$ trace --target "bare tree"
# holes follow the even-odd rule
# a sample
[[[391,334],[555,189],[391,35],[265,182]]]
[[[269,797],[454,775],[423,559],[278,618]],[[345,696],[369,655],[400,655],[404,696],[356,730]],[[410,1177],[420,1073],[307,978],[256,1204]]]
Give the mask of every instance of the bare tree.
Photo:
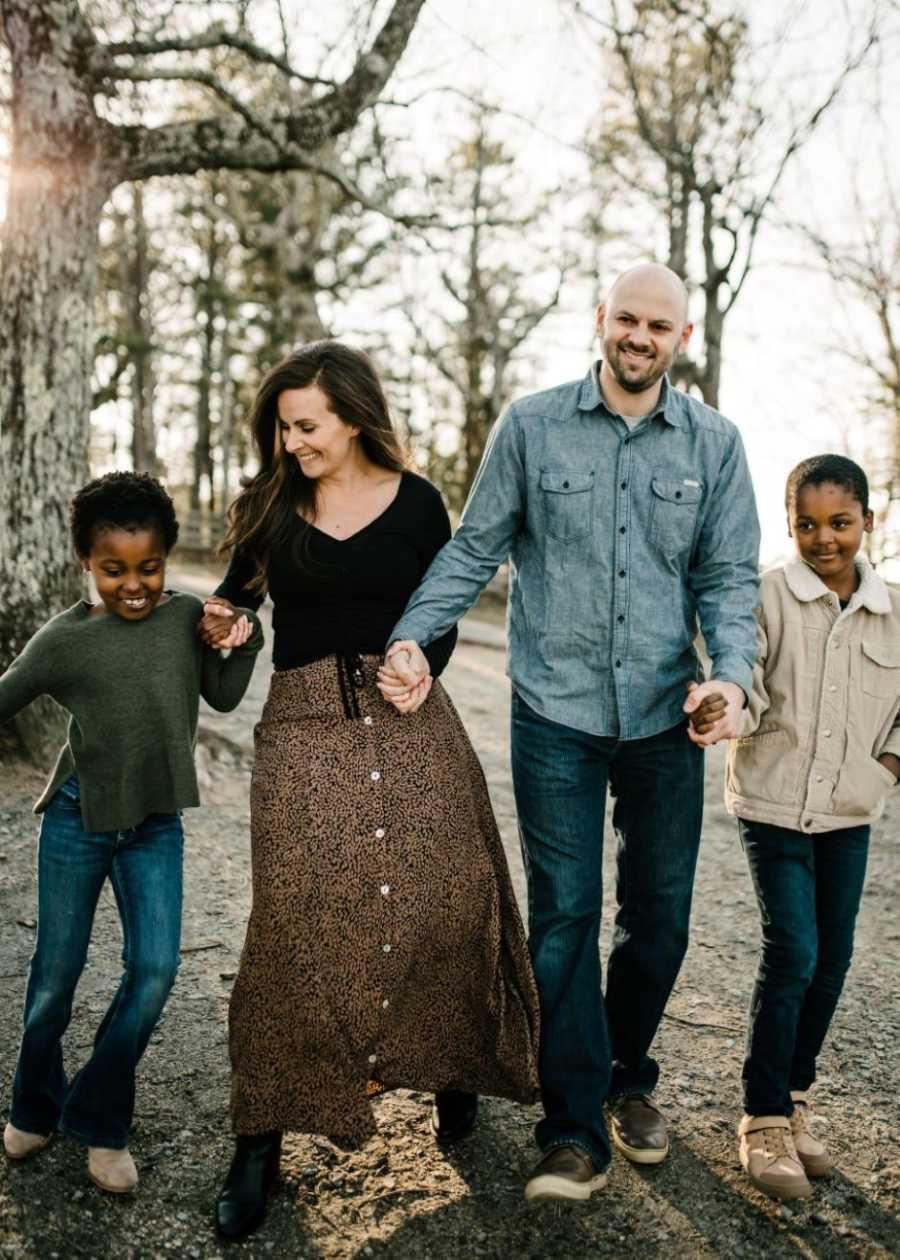
[[[797,229],[813,247],[841,297],[841,342],[832,350],[849,361],[862,383],[860,394],[851,403],[855,420],[863,420],[862,430],[867,440],[866,460],[874,491],[883,496],[886,508],[872,543],[872,554],[880,560],[900,556],[900,201],[889,170],[884,171],[877,198],[856,189],[851,231],[830,239],[806,226]]]
[[[409,40],[424,0],[395,0],[381,28],[339,82],[301,74],[284,57],[257,44],[242,27],[231,31],[221,22],[185,34],[166,29],[127,39],[104,39],[78,0],[0,0],[0,37],[10,59],[12,152],[8,207],[0,250],[0,531],[0,590],[0,668],[5,667],[40,623],[79,594],[79,583],[69,557],[65,506],[86,472],[99,219],[104,203],[117,184],[208,169],[316,170],[365,202],[369,200],[326,155],[382,92]],[[164,80],[196,84],[218,107],[206,116],[149,124],[127,116],[117,95],[123,83],[158,83]],[[230,91],[217,65],[227,54],[279,72],[283,81],[282,104],[263,113],[250,107]],[[23,737],[35,748],[47,718],[43,716]]]
[[[673,368],[676,381],[688,388],[696,386],[707,403],[718,406],[725,326],[751,271],[760,226],[770,210],[787,169],[839,95],[849,76],[862,65],[877,39],[871,19],[855,39],[833,81],[785,125],[774,122],[771,109],[772,85],[762,82],[770,69],[773,52],[755,46],[748,21],[735,6],[716,0],[637,0],[627,7],[621,0],[605,0],[601,5],[575,0],[574,8],[596,39],[612,70],[610,92],[589,144],[590,161],[607,185],[613,178],[627,197],[653,205],[666,227],[668,264],[689,283],[695,278],[703,300],[702,357],[682,357]]]
[[[478,468],[490,428],[518,384],[516,371],[523,346],[541,322],[557,307],[564,278],[574,259],[560,242],[558,225],[551,235],[556,249],[546,251],[545,227],[552,210],[552,198],[527,195],[516,183],[514,154],[491,135],[491,112],[475,108],[469,134],[449,154],[445,174],[432,184],[443,218],[455,225],[454,250],[434,248],[443,299],[450,299],[440,309],[421,301],[405,303],[405,313],[414,328],[418,352],[425,364],[443,378],[460,416],[458,448],[442,459],[431,441],[432,459],[440,468],[440,482],[455,508],[462,507]]]

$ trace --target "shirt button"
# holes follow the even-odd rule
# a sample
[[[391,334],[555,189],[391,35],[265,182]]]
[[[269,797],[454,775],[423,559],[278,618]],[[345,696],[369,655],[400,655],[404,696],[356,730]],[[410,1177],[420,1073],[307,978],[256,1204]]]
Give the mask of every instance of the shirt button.
[[[380,780],[382,774],[377,770],[373,770],[370,775],[371,780],[376,781]]]
[[[626,570],[620,570],[618,574],[619,578],[624,578],[626,574]]]
[[[615,661],[615,665],[618,669],[622,666],[622,662],[619,658]]]
[[[389,943],[385,943],[382,947],[384,953],[386,954],[391,952],[391,946]]]
[[[624,623],[625,619],[624,615],[619,615],[617,618],[618,623]]]
[[[379,826],[374,833],[376,838],[384,838],[385,834],[385,829]]]
[[[367,714],[363,719],[364,724],[369,725],[373,725],[373,718]]]
[[[626,532],[626,527],[622,526],[619,530],[620,534],[625,534]]]
[[[391,890],[389,884],[382,884],[380,890],[383,896],[388,896]]]
[[[368,1056],[368,1062],[373,1065],[377,1062],[377,1057],[374,1053]]]
[[[570,484],[568,480],[564,480],[562,484],[564,489],[568,489]]]
[[[390,1003],[389,999],[385,998],[382,1002],[382,1008],[385,1009],[389,1008]]]
[[[837,688],[836,684],[831,684],[829,687],[829,691],[833,693],[834,692],[836,692]]]
[[[832,735],[832,731],[830,729],[826,729],[823,733],[824,737],[829,737]]]
[[[816,782],[820,783],[823,782],[823,776],[816,776]]]
[[[623,490],[625,490],[627,486],[627,482],[623,480],[620,487]]]
[[[840,641],[836,639],[832,641],[832,647],[837,649],[840,645]]]

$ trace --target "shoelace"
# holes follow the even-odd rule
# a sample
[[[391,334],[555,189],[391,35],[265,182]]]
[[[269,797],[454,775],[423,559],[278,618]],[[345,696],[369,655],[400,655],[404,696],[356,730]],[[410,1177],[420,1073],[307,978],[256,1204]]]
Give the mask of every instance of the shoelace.
[[[812,1133],[807,1122],[806,1108],[805,1104],[799,1103],[795,1103],[795,1108],[791,1118],[791,1128],[794,1135],[802,1135],[812,1138]]]
[[[766,1158],[774,1160],[783,1157],[796,1159],[796,1155],[793,1149],[793,1141],[788,1146],[789,1131],[782,1128],[768,1128],[760,1131],[762,1152]]]

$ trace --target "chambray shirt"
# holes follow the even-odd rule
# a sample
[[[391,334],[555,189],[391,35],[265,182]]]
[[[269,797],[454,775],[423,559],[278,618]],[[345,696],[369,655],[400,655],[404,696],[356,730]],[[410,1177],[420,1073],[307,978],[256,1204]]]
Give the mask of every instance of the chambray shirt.
[[[509,558],[508,673],[516,691],[539,715],[577,730],[627,741],[652,736],[681,722],[687,682],[704,676],[694,644],[699,622],[712,663],[712,677],[737,683],[749,694],[756,649],[759,526],[746,458],[737,428],[719,413],[664,382],[656,409],[632,429],[604,404],[596,364],[585,378],[514,402],[494,427],[457,533],[436,556],[390,638],[429,643],[452,627],[473,603],[500,563]]]

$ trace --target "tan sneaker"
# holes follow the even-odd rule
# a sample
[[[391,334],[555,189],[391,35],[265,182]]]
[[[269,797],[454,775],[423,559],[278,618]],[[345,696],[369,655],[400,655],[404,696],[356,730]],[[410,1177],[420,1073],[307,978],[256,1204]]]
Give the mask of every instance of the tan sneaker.
[[[569,1200],[583,1201],[588,1199],[593,1191],[605,1185],[608,1174],[598,1172],[590,1156],[579,1146],[572,1144],[551,1148],[536,1165],[525,1187],[525,1198],[530,1202]]]
[[[3,1139],[6,1153],[11,1160],[23,1160],[37,1153],[49,1144],[52,1135],[37,1134],[21,1130],[7,1122],[5,1127]]]
[[[806,1091],[791,1091],[791,1097],[796,1107],[790,1119],[792,1136],[798,1156],[808,1177],[821,1177],[829,1175],[833,1170],[833,1163],[824,1144],[813,1135],[808,1126],[809,1112],[808,1097]]]
[[[128,1148],[119,1149],[88,1147],[88,1175],[95,1184],[104,1191],[115,1194],[127,1194],[134,1190],[138,1182],[137,1169]]]
[[[812,1189],[794,1145],[789,1118],[781,1116],[759,1116],[745,1115],[740,1123],[738,1131],[740,1139],[739,1155],[741,1164],[754,1186],[771,1197],[782,1200],[788,1200],[811,1197]]]

